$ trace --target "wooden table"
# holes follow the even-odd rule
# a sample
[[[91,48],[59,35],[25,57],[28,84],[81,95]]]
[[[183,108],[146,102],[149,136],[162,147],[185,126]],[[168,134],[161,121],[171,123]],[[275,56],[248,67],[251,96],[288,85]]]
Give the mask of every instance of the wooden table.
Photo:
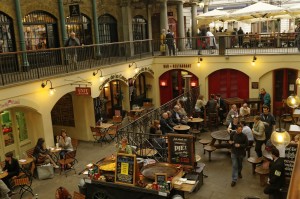
[[[103,123],[100,125],[96,126],[96,128],[103,129],[107,129],[114,125],[115,124],[109,123]]]
[[[293,117],[296,118],[295,121],[298,122],[300,117],[300,109],[294,109],[293,113]]]
[[[32,162],[33,162],[33,158],[28,157],[28,158],[18,160],[20,166],[21,165],[22,167],[22,165],[26,165]]]
[[[230,139],[230,134],[226,131],[228,130],[218,130],[220,131],[216,131],[211,133],[211,137],[213,138],[211,144],[209,145],[215,146],[217,148],[230,148],[230,144],[229,146],[228,142]],[[216,141],[220,142],[218,143],[220,144],[215,144]],[[226,142],[227,143],[222,143],[222,142]]]
[[[138,109],[133,109],[129,111],[135,113],[135,115],[140,116],[145,110],[145,108],[136,108]]]
[[[0,179],[1,179],[7,176],[8,174],[8,172],[6,171],[4,171],[0,173]]]
[[[185,125],[177,125],[172,128],[178,133],[187,133],[189,131],[190,127],[191,126]]]
[[[105,136],[100,138],[103,140],[101,141],[109,143],[110,142],[106,137],[108,131],[110,127],[111,127],[115,124],[111,123],[103,123],[99,126],[96,126],[96,128],[99,128],[100,132]],[[98,141],[99,143],[99,140]]]
[[[240,98],[236,97],[234,98],[228,98],[224,99],[225,104],[226,102],[227,107],[227,111],[229,111],[231,109],[231,105],[236,104],[238,109],[239,108],[240,108],[244,102],[244,100]]]

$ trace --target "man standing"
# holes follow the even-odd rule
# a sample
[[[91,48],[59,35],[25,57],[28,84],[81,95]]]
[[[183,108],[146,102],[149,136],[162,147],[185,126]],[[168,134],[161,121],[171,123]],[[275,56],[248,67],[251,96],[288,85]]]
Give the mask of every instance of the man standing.
[[[274,117],[269,111],[269,107],[265,105],[263,105],[263,112],[260,116],[262,122],[264,123],[265,127],[266,140],[267,142],[270,138],[272,133],[275,129],[276,122]]]
[[[223,99],[222,99],[220,94],[217,94],[216,96],[218,107],[218,112],[220,120],[220,123],[223,124],[223,121],[225,117],[224,116],[225,112],[226,114],[226,105]]]
[[[260,99],[263,104],[263,105],[267,105],[269,108],[270,109],[271,102],[271,98],[269,93],[266,92],[264,88],[261,88],[259,96]]]
[[[263,123],[260,118],[260,116],[255,116],[254,119],[254,124],[252,130],[252,132],[254,136],[256,144],[255,145],[255,151],[257,155],[258,158],[261,158],[262,156],[262,146],[265,142],[266,138],[265,133],[265,127]]]
[[[168,33],[166,35],[166,41],[169,51],[169,56],[173,55],[172,54],[172,52],[175,57],[175,49],[174,40],[174,36],[171,32],[169,28],[168,30]]]
[[[280,157],[279,156],[279,150],[275,147],[273,147],[271,152],[272,154],[273,161],[270,163],[269,170],[269,178],[267,187],[264,189],[264,193],[267,194],[272,195],[274,198],[280,194],[280,188],[282,188],[283,187],[285,183],[284,164],[284,159]]]
[[[241,174],[243,165],[242,167],[243,158],[245,157],[246,153],[246,148],[248,145],[248,140],[246,135],[242,133],[242,131],[243,127],[240,125],[238,125],[236,131],[233,131],[230,135],[230,139],[229,143],[230,143],[232,147],[231,149],[232,169],[232,181],[231,185],[232,187],[235,186],[238,178],[242,178],[242,174]]]
[[[238,33],[238,36],[239,48],[242,48],[243,44],[243,41],[244,33],[241,27],[240,27],[237,33]]]
[[[186,48],[189,48],[187,47],[191,48],[191,37],[190,30],[189,27],[186,33],[187,40],[186,44]]]
[[[72,33],[71,31],[70,36],[66,42],[65,43],[65,47],[69,47],[80,46],[80,42],[78,38],[76,38],[76,35],[73,31]],[[77,53],[76,48],[70,48],[66,49],[68,56],[69,64],[73,64],[74,63],[76,67],[77,65]]]

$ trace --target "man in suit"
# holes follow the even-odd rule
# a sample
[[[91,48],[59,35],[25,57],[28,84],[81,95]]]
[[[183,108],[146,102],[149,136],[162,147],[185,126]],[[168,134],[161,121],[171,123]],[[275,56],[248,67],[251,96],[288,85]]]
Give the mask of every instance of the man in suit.
[[[223,99],[222,99],[220,94],[217,94],[216,97],[217,102],[218,106],[218,114],[220,119],[220,123],[223,124],[223,120],[225,119],[224,115],[226,112],[226,105]]]
[[[18,176],[20,171],[20,167],[18,162],[19,161],[14,158],[13,157],[13,153],[11,152],[9,152],[5,154],[5,165],[3,169],[3,171],[7,171],[8,173],[8,175],[6,177],[2,178],[3,181],[10,190],[12,190],[12,185],[10,183],[11,178],[15,176]]]

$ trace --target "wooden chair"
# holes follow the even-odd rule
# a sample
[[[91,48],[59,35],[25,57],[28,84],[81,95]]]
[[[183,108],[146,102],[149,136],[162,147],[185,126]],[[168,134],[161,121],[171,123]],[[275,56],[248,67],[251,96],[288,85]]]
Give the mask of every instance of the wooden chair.
[[[85,199],[86,197],[86,196],[82,194],[75,191],[74,190],[73,199]]]
[[[72,171],[70,170],[74,170],[76,175],[76,171],[74,167],[73,166],[75,165],[76,161],[76,150],[72,150],[74,151],[69,151],[65,154],[63,159],[61,159],[58,161],[60,165],[61,168],[60,175],[63,171],[67,178],[67,172]]]
[[[209,154],[209,161],[211,161],[211,152],[215,151],[216,149],[216,147],[210,145],[206,145],[204,148],[204,151],[207,151]]]
[[[71,140],[73,148],[73,150],[76,150],[77,151],[78,146],[79,142],[78,139],[76,139],[72,138]],[[78,160],[75,158],[76,163],[78,163]]]
[[[115,137],[116,139],[118,129],[119,129],[120,124],[118,125],[114,124],[116,125],[111,126],[108,130],[107,134],[108,134],[112,141],[114,141]]]
[[[31,168],[30,168],[29,172],[23,173],[25,172],[20,172],[18,176],[14,176],[12,179],[12,183],[14,188],[16,187],[20,187],[19,194],[21,194],[20,198],[22,198],[23,194],[26,192],[28,192],[32,194],[32,196],[34,196],[33,191],[31,187],[32,183],[33,173],[35,169],[35,165],[33,161],[31,164]]]
[[[208,124],[209,122],[209,128],[211,132],[213,127],[214,127],[218,129],[219,121],[218,117],[218,113],[217,112],[215,113],[209,113],[209,119]]]
[[[122,123],[123,117],[121,116],[113,116],[113,122],[114,124],[118,124]]]
[[[101,143],[102,146],[102,142],[108,141],[106,139],[106,134],[102,132],[101,132],[99,128],[93,127],[92,126],[90,127],[94,140],[95,138],[95,142]]]
[[[212,142],[210,141],[212,140],[205,139],[201,139],[200,138],[199,143],[203,145],[203,154],[205,154],[205,152],[204,147]]]

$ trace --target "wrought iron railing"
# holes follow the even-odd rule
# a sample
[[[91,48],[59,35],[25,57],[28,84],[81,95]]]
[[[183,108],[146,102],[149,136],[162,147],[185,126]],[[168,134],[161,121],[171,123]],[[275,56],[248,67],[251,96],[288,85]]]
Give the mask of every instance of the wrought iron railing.
[[[164,55],[168,56],[168,45],[165,44],[167,53],[163,54],[160,50],[161,43],[166,43],[166,41],[156,40],[137,40],[139,41],[127,42],[110,43],[95,45],[91,45],[76,47],[36,50],[32,51],[20,52],[0,53],[0,86],[2,86],[40,79],[69,73],[72,72],[86,70],[93,68],[97,68],[113,64],[157,56]],[[237,36],[239,35],[215,35],[215,44],[210,45],[212,38],[206,37],[180,38],[175,38],[174,41],[176,51],[174,55],[181,56],[197,56],[200,54],[203,56],[226,55],[242,55],[265,54],[289,54],[298,53],[296,37],[296,33],[282,33],[280,34],[260,34]],[[72,62],[72,54],[76,53],[76,63]],[[242,43],[239,43],[239,38],[242,38]]]
[[[166,146],[159,141],[159,139],[154,139],[152,138],[160,135],[150,135],[149,133],[151,125],[154,120],[160,120],[162,113],[173,109],[178,100],[182,100],[185,108],[187,112],[187,116],[192,116],[193,114],[194,106],[196,102],[197,98],[199,94],[199,87],[195,87],[189,91],[184,93],[170,101],[155,109],[150,111],[127,125],[119,129],[117,133],[117,143],[120,143],[120,140],[125,136],[128,140],[128,144],[137,147],[137,149],[135,149],[141,153],[138,154],[144,157],[149,157],[149,153],[153,152],[150,150],[143,150],[146,149],[155,149],[157,153],[153,156],[150,156],[158,161],[167,161],[167,150]]]

